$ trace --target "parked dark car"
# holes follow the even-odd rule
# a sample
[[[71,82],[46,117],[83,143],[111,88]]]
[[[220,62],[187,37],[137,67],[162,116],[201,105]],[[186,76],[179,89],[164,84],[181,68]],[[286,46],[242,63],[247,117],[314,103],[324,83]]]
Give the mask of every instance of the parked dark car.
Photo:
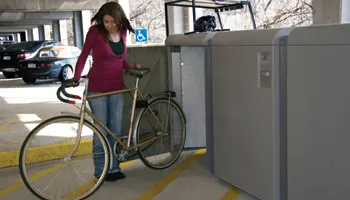
[[[4,76],[7,78],[13,78],[16,76],[16,72],[18,69],[19,65],[19,61],[29,58],[31,58],[39,49],[43,47],[54,46],[60,46],[65,45],[62,43],[57,41],[51,40],[46,40],[44,41],[32,41],[22,42],[11,45],[7,47],[3,50],[0,49],[0,71],[3,72]]]
[[[72,78],[76,63],[78,58],[81,53],[81,49],[73,46],[54,46],[50,47],[41,48],[36,55],[32,58],[20,61],[20,65],[19,69],[17,73],[21,76],[24,82],[30,84],[35,83],[37,79],[58,79],[62,81]],[[85,75],[87,74],[92,64],[92,59],[90,55],[87,60],[82,74]]]

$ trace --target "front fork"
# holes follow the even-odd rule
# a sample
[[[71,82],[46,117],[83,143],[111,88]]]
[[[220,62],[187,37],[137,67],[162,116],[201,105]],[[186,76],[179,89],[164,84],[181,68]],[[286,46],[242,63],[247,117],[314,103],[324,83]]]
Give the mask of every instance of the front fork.
[[[78,147],[80,143],[82,134],[82,129],[85,117],[85,111],[86,105],[87,99],[86,101],[87,95],[87,85],[86,85],[84,90],[83,95],[82,105],[81,107],[79,117],[80,115],[80,120],[78,125],[77,134],[77,138],[74,145],[72,149],[68,155],[69,160],[73,154],[74,154]],[[87,82],[85,83],[88,84]]]

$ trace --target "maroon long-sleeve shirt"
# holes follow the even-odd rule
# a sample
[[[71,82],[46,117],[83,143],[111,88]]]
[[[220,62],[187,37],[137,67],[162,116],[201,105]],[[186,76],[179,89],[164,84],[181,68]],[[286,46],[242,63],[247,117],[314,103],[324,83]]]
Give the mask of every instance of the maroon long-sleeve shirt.
[[[88,56],[91,50],[93,59],[92,66],[88,74],[89,81],[88,86],[88,91],[93,92],[108,92],[118,90],[124,89],[123,78],[123,69],[131,69],[130,65],[126,62],[125,57],[127,52],[126,41],[126,30],[121,32],[121,37],[124,43],[124,52],[120,55],[116,55],[113,51],[109,44],[105,39],[103,35],[98,32],[97,27],[94,25],[90,27],[90,28],[86,36],[86,39],[82,49],[81,55],[78,58],[75,70],[74,77],[79,80]]]

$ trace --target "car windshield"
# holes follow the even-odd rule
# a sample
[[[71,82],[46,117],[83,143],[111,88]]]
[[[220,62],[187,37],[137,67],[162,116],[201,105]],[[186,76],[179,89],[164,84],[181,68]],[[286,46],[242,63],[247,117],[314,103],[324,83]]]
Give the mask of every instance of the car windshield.
[[[39,47],[42,43],[43,42],[37,41],[30,41],[28,42],[23,42],[14,44],[8,47],[7,46],[7,50],[21,49],[22,50],[33,50]]]
[[[57,57],[60,53],[60,51],[58,50],[42,50],[38,52],[36,56],[37,57],[41,58],[46,57]]]

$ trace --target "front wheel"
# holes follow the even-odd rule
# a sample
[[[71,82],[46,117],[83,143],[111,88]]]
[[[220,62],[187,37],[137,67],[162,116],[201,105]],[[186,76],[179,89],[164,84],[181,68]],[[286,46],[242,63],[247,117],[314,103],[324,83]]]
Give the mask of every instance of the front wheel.
[[[184,115],[181,109],[175,101],[164,98],[159,98],[149,103],[148,107],[144,109],[140,116],[139,120],[136,126],[137,130],[136,137],[137,144],[143,144],[138,149],[139,157],[145,165],[153,169],[164,169],[169,167],[174,164],[181,154],[184,147],[186,136],[186,124]],[[152,142],[146,142],[152,140]]]
[[[75,116],[57,116],[44,121],[32,130],[26,138],[20,150],[19,167],[21,177],[26,186],[34,195],[40,199],[48,200],[55,199],[84,199],[90,196],[100,187],[109,168],[110,159],[109,154],[109,147],[105,138],[96,128],[93,124],[86,120],[84,121],[81,134],[77,133],[80,118]],[[98,162],[98,166],[94,166],[92,162]],[[99,176],[95,176],[98,170]]]
[[[31,84],[35,83],[37,79],[35,78],[22,78],[23,81],[27,84]]]
[[[16,77],[16,73],[14,72],[3,72],[3,75],[7,78],[15,78]]]

